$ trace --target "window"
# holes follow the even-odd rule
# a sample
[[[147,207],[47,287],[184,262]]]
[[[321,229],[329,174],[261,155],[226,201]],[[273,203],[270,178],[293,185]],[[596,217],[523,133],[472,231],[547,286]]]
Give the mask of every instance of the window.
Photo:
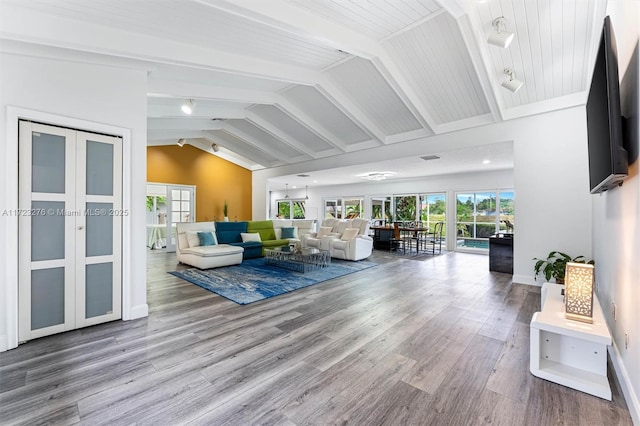
[[[514,214],[514,191],[510,191],[506,192],[499,192],[499,199],[500,213],[499,217],[500,221],[500,232],[504,231],[508,233],[512,233],[513,231],[515,221]]]
[[[329,200],[325,200],[325,211],[324,218],[333,218],[342,219],[342,212],[341,207],[336,199]]]
[[[354,198],[352,199],[345,199],[343,200],[345,208],[345,219],[349,219],[358,218],[363,216],[363,202],[364,202],[363,198]]]
[[[325,218],[351,219],[363,216],[364,197],[354,197],[350,198],[341,198],[325,199],[324,202]]]
[[[456,212],[457,248],[487,250],[489,246],[488,238],[498,232],[503,231],[512,231],[514,220],[514,191],[493,192],[482,192],[456,193]]]
[[[443,237],[446,236],[446,194],[442,193],[437,194],[421,194],[420,196],[420,214],[419,212],[420,219],[423,225],[432,231],[436,223],[441,222],[444,224],[442,229]]]
[[[416,195],[408,195],[406,196],[397,196],[394,198],[395,202],[395,221],[416,221]]]
[[[392,221],[391,206],[391,196],[384,196],[380,197],[371,197],[371,220],[383,220],[386,222]]]
[[[304,219],[306,216],[306,207],[305,200],[277,200],[277,217],[283,219]]]

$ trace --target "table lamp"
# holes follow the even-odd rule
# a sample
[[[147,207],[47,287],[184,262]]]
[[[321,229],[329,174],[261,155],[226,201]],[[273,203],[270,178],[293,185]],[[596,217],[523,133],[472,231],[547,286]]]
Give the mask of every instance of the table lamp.
[[[565,318],[588,323],[593,323],[593,281],[594,267],[590,264],[568,262],[566,265],[565,280]]]

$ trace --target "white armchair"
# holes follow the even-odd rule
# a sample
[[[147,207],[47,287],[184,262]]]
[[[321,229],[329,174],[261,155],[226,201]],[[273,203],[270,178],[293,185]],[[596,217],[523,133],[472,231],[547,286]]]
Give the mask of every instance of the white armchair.
[[[340,220],[331,218],[323,220],[317,232],[313,232],[306,235],[303,241],[303,246],[308,247],[317,248],[323,250],[330,250],[330,241],[339,238],[343,234],[337,231],[342,223]],[[343,231],[345,226],[343,224]]]
[[[373,244],[373,239],[368,236],[356,236],[358,237],[348,240],[334,239],[331,243],[331,249],[332,257],[340,259],[356,261],[367,258],[372,254]]]

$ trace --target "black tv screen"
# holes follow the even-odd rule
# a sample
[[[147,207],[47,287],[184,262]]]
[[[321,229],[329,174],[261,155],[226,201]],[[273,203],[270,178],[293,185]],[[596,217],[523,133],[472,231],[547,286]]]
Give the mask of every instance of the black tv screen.
[[[623,146],[623,136],[618,75],[618,66],[616,44],[614,32],[608,15],[604,21],[603,29],[592,78],[586,107],[588,140],[590,190],[592,194],[603,192],[622,184],[623,179],[628,175],[628,155]]]

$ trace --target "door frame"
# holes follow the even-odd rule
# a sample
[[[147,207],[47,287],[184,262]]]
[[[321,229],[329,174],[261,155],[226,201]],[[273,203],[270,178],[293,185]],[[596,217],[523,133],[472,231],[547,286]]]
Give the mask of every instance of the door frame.
[[[50,125],[70,128],[90,132],[107,134],[122,137],[122,209],[130,213],[122,218],[122,320],[131,319],[133,307],[131,296],[132,287],[131,242],[132,217],[131,212],[131,130],[126,128],[12,106],[8,106],[6,118],[6,156],[4,165],[7,177],[5,206],[3,210],[18,211],[19,183],[18,163],[19,149],[18,127],[19,120],[30,120]],[[19,250],[18,215],[3,218],[6,224],[5,240],[0,242],[0,249],[4,249],[4,265],[0,264],[0,278],[5,280],[5,308],[6,341],[0,341],[0,351],[17,347],[19,342],[18,335],[18,294]]]

